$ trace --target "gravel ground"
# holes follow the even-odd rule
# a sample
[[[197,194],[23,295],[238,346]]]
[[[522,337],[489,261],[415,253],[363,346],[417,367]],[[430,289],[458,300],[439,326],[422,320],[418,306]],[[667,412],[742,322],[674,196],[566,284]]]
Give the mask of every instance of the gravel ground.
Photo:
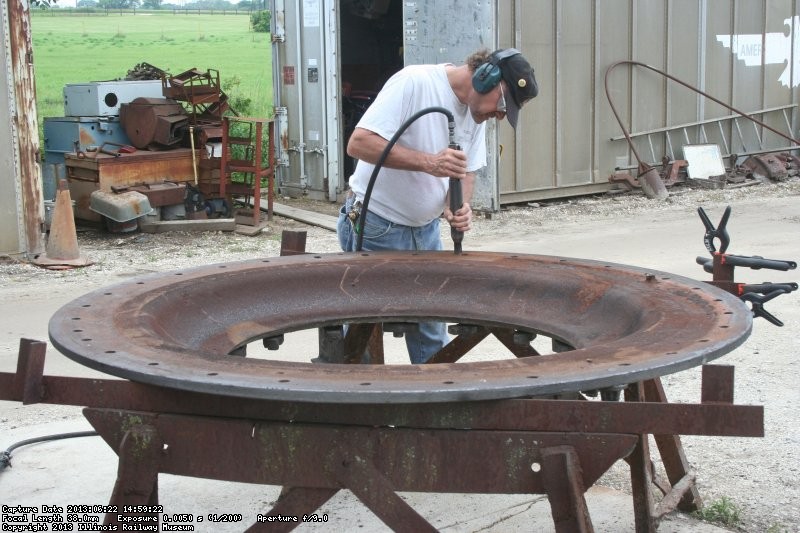
[[[797,402],[800,398],[797,385],[797,324],[787,320],[798,317],[796,294],[792,302],[782,333],[794,346],[793,351],[776,345],[778,336],[769,333],[753,338],[724,362],[737,365],[737,403],[777,402],[777,411],[767,410],[767,433],[774,440],[774,456],[757,458],[752,454],[763,454],[765,447],[752,444],[761,439],[736,439],[684,438],[687,456],[702,455],[702,463],[696,465],[699,488],[707,502],[726,495],[744,510],[741,531],[800,532],[800,492],[798,488],[800,439],[797,430],[783,431],[787,426],[797,428]],[[48,271],[10,257],[0,257],[0,296],[7,301],[40,295],[47,291],[69,292],[77,296],[97,286],[113,283],[121,278],[200,265],[278,255],[282,229],[306,229],[308,250],[321,253],[340,251],[335,233],[276,217],[262,234],[252,237],[220,232],[144,234],[136,233],[115,235],[88,228],[79,228],[78,241],[82,252],[95,262],[90,268],[59,271]],[[674,187],[667,201],[657,202],[636,194],[603,195],[509,207],[489,217],[477,216],[468,241],[490,247],[492,242],[523,232],[554,232],[570,226],[586,228],[599,221],[616,221],[646,213],[656,218],[667,214],[689,212],[701,205],[721,205],[760,201],[767,207],[771,198],[800,198],[800,178],[778,183],[764,183],[749,187],[715,190]],[[76,408],[61,406],[32,406],[0,409],[0,430],[81,416]],[[664,379],[670,399],[697,401],[698,376],[683,373]],[[282,203],[335,215],[338,205],[306,200],[280,199]],[[628,490],[627,470],[617,466],[601,481],[620,490]],[[757,376],[741,390],[738,373],[753,372]],[[16,352],[18,338],[0,343],[1,351]],[[789,215],[789,222],[800,223],[800,206]],[[778,365],[783,370],[769,374],[764,370]],[[765,478],[764,467],[771,473]]]
[[[142,274],[214,263],[278,255],[280,248],[280,234],[283,229],[307,230],[307,249],[319,253],[340,251],[336,236],[329,231],[275,216],[266,230],[257,236],[251,237],[225,232],[190,233],[186,232],[113,234],[88,228],[78,228],[78,240],[81,251],[95,263],[91,268],[52,272],[12,258],[0,256],[0,284],[23,284],[46,280],[64,284],[85,282],[89,278],[101,277],[105,274]],[[535,229],[545,231],[555,227],[573,224],[589,225],[592,220],[622,219],[643,212],[654,214],[704,205],[726,203],[734,204],[743,200],[778,198],[800,195],[800,179],[794,178],[788,181],[731,189],[693,189],[686,187],[674,187],[666,201],[656,202],[638,194],[602,195],[566,200],[511,206],[489,217],[476,216],[468,239],[489,240],[498,235],[506,236]],[[283,198],[282,203],[335,216],[339,206],[328,202]],[[443,226],[443,236],[450,231]],[[794,220],[800,221],[800,210]]]

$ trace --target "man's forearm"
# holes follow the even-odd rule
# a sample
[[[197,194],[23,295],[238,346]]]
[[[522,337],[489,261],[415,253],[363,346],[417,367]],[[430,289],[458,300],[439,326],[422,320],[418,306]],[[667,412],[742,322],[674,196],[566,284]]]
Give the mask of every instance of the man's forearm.
[[[464,178],[466,171],[466,156],[462,151],[446,148],[435,154],[431,154],[395,144],[383,164],[384,167],[401,170],[423,172],[439,178],[453,177]],[[356,128],[348,143],[347,151],[348,155],[372,164],[376,164],[388,143],[386,139],[371,131],[361,128]]]
[[[347,149],[348,155],[355,158],[372,164],[376,164],[388,143],[386,139],[373,132],[357,128],[349,141]],[[387,168],[412,171],[430,172],[432,167],[430,154],[408,148],[399,144],[395,144],[383,164]]]

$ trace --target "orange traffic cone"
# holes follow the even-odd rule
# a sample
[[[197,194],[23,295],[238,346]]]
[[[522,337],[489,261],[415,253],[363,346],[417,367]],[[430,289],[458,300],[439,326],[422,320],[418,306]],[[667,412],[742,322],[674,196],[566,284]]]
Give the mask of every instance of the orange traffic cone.
[[[86,266],[93,263],[84,256],[81,256],[78,243],[71,198],[67,180],[61,179],[58,183],[55,205],[54,205],[49,238],[46,245],[46,254],[35,256],[32,262],[36,265],[51,269],[63,269]]]

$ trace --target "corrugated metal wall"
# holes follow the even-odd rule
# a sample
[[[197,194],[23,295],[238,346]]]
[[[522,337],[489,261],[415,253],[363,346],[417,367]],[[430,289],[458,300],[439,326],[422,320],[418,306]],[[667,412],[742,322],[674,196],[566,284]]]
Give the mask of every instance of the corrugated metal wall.
[[[800,81],[800,22],[797,0],[569,0],[519,0],[498,3],[498,39],[500,47],[513,46],[520,48],[535,66],[541,95],[523,111],[516,134],[505,122],[500,125],[498,138],[502,149],[498,164],[501,204],[589,193],[606,189],[614,167],[636,164],[624,140],[610,141],[622,133],[605,96],[604,77],[608,67],[619,60],[634,60],[651,65],[745,112],[798,103],[797,85]],[[615,69],[609,79],[610,92],[626,127],[633,133],[731,115],[731,111],[649,70],[622,65]],[[786,146],[789,142],[742,122],[740,135],[732,120],[724,122],[723,130],[688,128],[685,134],[691,143],[723,143],[723,134],[733,153],[742,153],[759,145],[759,135],[765,148]],[[682,137],[668,141],[664,133],[637,140],[637,150],[647,162],[657,162],[672,149],[676,158],[682,158]],[[789,133],[783,114],[775,112],[762,115],[766,123]],[[792,131],[797,131],[798,112],[790,111]]]
[[[0,138],[5,140],[0,146],[0,254],[18,254],[25,251],[24,223],[23,224],[19,169],[17,164],[16,147],[12,125],[12,114],[15,107],[13,71],[9,54],[10,45],[8,35],[8,14],[6,1],[1,3],[0,12],[0,62],[3,66],[3,75],[0,79]]]

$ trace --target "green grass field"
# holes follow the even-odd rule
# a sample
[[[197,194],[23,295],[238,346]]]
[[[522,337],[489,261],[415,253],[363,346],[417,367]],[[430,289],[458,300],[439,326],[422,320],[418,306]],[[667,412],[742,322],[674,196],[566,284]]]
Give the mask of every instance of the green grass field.
[[[192,15],[165,13],[90,15],[55,15],[32,10],[32,32],[39,127],[43,124],[42,118],[64,116],[63,89],[65,84],[122,79],[129,69],[144,61],[175,75],[192,68],[219,70],[222,89],[230,98],[236,110],[249,116],[272,116],[272,72],[269,34],[252,32],[249,27],[249,15]],[[243,104],[249,99],[249,107]]]

